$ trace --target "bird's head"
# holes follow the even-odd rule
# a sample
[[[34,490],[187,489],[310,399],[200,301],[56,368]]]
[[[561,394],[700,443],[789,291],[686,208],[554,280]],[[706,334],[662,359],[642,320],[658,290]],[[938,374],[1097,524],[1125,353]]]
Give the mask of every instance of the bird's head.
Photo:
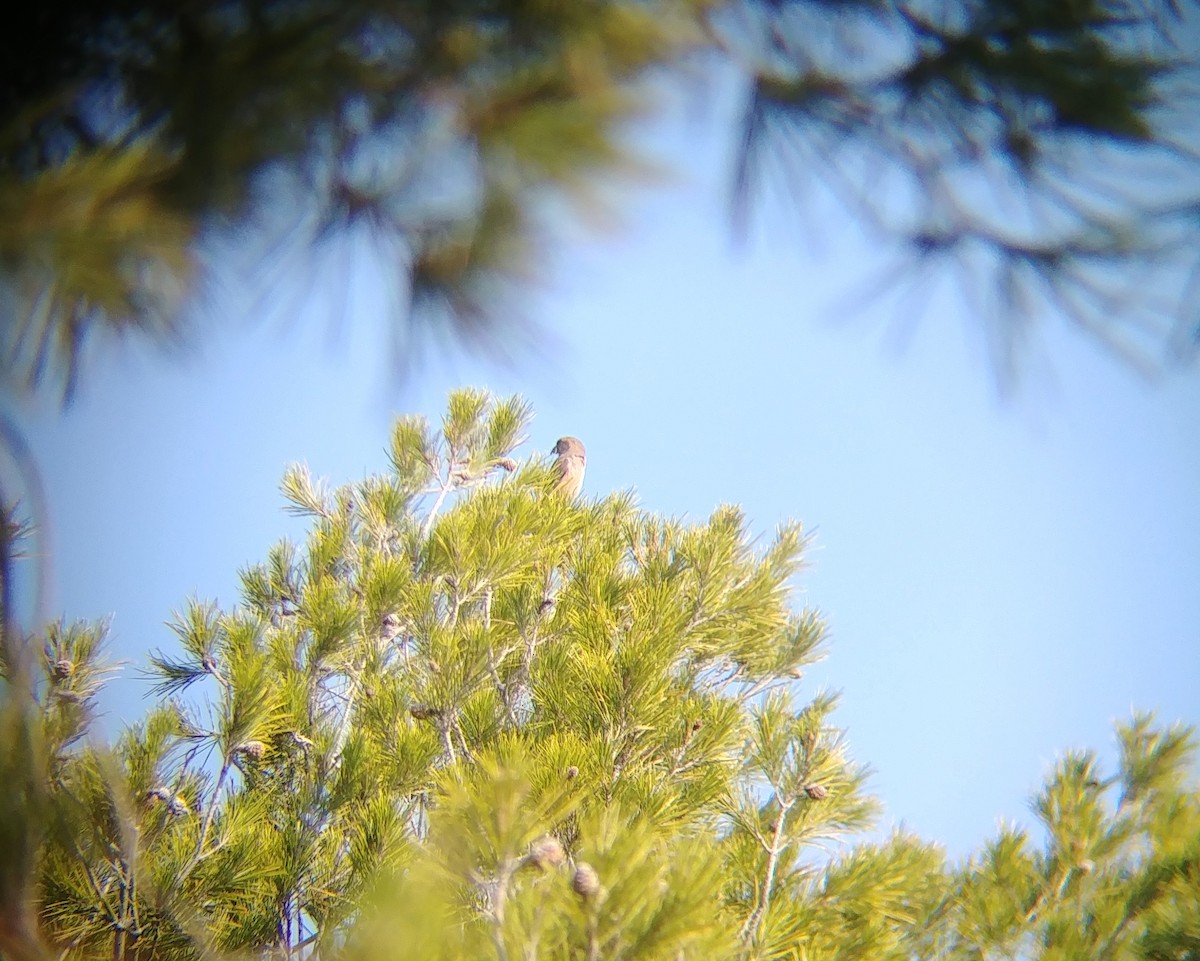
[[[582,457],[586,457],[586,451],[582,442],[577,438],[569,436],[558,439],[551,452],[561,457],[569,455],[577,455]]]

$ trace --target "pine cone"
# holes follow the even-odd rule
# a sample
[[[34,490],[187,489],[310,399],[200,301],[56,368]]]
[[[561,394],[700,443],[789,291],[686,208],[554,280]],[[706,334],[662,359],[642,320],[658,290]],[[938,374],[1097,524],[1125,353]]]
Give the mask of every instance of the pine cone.
[[[495,463],[507,472],[512,472],[516,470],[518,465],[514,459],[508,457],[504,457],[498,459]]]
[[[53,668],[53,675],[55,679],[60,681],[65,680],[73,674],[75,667],[74,662],[68,658],[62,658],[55,661]]]
[[[600,891],[600,879],[594,868],[586,862],[578,862],[572,880],[572,888],[577,895],[586,900],[594,898]]]
[[[163,786],[158,786],[146,792],[144,796],[146,801],[156,801],[164,803],[172,816],[178,817],[192,813],[185,798],[181,795],[174,794],[171,790]]]
[[[565,853],[561,844],[558,839],[550,835],[546,835],[533,842],[525,862],[544,871],[560,866],[565,858]]]
[[[380,635],[381,639],[385,644],[392,641],[401,633],[401,622],[399,616],[393,612],[389,612],[381,619]]]
[[[565,773],[566,779],[571,780],[577,777],[579,773],[579,770],[577,766],[572,765],[567,769]]]
[[[249,740],[236,746],[234,750],[234,754],[242,754],[257,761],[262,759],[266,753],[267,748],[263,741],[257,740]]]
[[[818,801],[823,800],[828,796],[828,790],[823,785],[816,783],[804,785],[804,792],[810,799]]]
[[[409,707],[409,712],[412,717],[417,720],[424,720],[439,716],[441,712],[438,708],[423,704],[414,704]]]

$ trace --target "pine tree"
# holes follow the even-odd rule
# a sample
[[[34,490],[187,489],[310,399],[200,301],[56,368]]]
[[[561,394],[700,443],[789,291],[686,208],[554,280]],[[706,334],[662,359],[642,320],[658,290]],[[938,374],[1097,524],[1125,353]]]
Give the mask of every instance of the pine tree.
[[[1200,797],[1193,782],[1195,742],[1191,732],[1179,726],[1157,729],[1149,715],[1140,715],[1118,728],[1119,760],[1116,774],[1105,777],[1093,752],[1071,752],[1061,760],[1032,804],[1045,835],[1043,847],[1035,851],[1025,830],[1008,827],[962,868],[955,880],[954,899],[948,903],[947,956],[965,958],[1021,956],[1055,961],[1075,958],[1180,961],[1200,957]]]
[[[803,840],[836,835],[863,823],[870,808],[827,720],[832,698],[797,710],[781,691],[816,654],[824,630],[816,614],[788,611],[786,581],[797,569],[805,540],[796,526],[785,526],[762,553],[752,550],[741,513],[724,507],[696,527],[645,516],[626,494],[578,504],[554,493],[547,464],[510,459],[530,421],[527,405],[466,390],[453,395],[439,432],[415,417],[398,420],[391,442],[392,474],[329,492],[296,467],[281,484],[290,509],[312,519],[307,544],[276,546],[266,563],[243,571],[244,603],[228,613],[194,602],[172,624],[182,650],[151,659],[162,704],[123,739],[110,760],[85,749],[60,776],[64,789],[112,832],[83,852],[63,849],[46,858],[41,913],[53,942],[107,955],[122,938],[131,953],[192,956],[197,928],[211,947],[334,950],[343,939],[368,944],[426,924],[424,912],[386,914],[390,935],[374,934],[362,898],[398,887],[392,897],[434,898],[455,934],[441,949],[453,956],[510,956],[536,940],[553,956],[585,946],[605,957],[724,956],[763,934],[775,888],[787,885]],[[745,878],[720,902],[722,859],[713,841],[735,817]],[[128,908],[96,904],[112,884],[130,892]],[[207,708],[178,696],[207,685]],[[764,825],[782,805],[786,815],[767,842]],[[122,836],[136,837],[138,850],[114,859]]]
[[[171,622],[178,645],[150,657],[157,704],[109,749],[87,738],[89,711],[104,672],[103,627],[54,625],[46,632],[24,721],[5,725],[3,839],[26,854],[4,865],[2,951],[12,958],[186,959],[242,955],[325,958],[678,959],[1070,957],[1172,959],[1195,957],[1200,900],[1200,810],[1187,766],[1192,734],[1139,719],[1120,731],[1119,775],[1105,780],[1091,755],[1068,755],[1036,803],[1048,834],[1043,852],[1014,828],[958,868],[936,846],[905,833],[863,842],[875,807],[831,717],[836,697],[802,692],[803,670],[820,655],[826,629],[817,611],[793,609],[791,591],[808,539],[791,523],[760,544],[736,507],[720,507],[702,524],[655,517],[624,493],[570,499],[554,491],[554,473],[543,459],[515,460],[532,417],[526,403],[467,390],[453,393],[440,426],[409,416],[395,422],[386,474],[331,490],[294,466],[280,485],[289,509],[310,520],[305,543],[282,542],[241,574],[242,601],[229,611],[193,600]]]

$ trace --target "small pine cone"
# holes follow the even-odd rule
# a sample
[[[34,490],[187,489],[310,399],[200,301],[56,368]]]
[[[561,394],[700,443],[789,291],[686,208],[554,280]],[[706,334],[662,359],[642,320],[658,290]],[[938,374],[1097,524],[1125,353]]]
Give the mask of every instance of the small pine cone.
[[[74,672],[75,666],[73,661],[68,658],[62,658],[55,661],[53,668],[53,677],[59,681],[65,680],[71,676]]]
[[[572,765],[566,770],[565,775],[567,780],[572,780],[578,776],[579,770],[577,766]]]
[[[235,749],[234,753],[244,755],[256,761],[261,760],[264,756],[267,749],[266,745],[260,740],[249,740],[238,745]]]
[[[414,704],[409,707],[409,712],[412,717],[417,720],[424,720],[439,716],[441,713],[439,709],[425,704]]]
[[[828,790],[823,785],[816,783],[804,785],[804,792],[810,799],[818,801],[823,800],[828,796]]]
[[[550,835],[546,835],[533,842],[526,860],[527,864],[545,871],[555,868],[562,864],[565,857],[565,853],[558,839]]]
[[[577,895],[586,900],[594,898],[600,891],[600,879],[594,868],[586,862],[578,862],[572,878],[572,888]]]
[[[702,729],[703,725],[703,720],[697,719],[692,722],[690,729],[693,733],[698,731]]]
[[[216,674],[217,666],[215,658],[209,654],[205,654],[201,660],[201,664],[204,671],[210,674]]]
[[[505,457],[497,460],[495,464],[510,473],[517,469],[517,463],[513,458]]]
[[[390,612],[383,617],[381,624],[381,628],[382,636],[384,641],[391,641],[400,634],[400,618],[394,612]]]
[[[546,618],[552,617],[555,611],[555,601],[553,597],[546,597],[539,603],[538,612],[539,617]]]
[[[1095,870],[1095,863],[1093,860],[1085,858],[1080,861],[1077,866],[1079,871],[1083,873],[1090,873]]]

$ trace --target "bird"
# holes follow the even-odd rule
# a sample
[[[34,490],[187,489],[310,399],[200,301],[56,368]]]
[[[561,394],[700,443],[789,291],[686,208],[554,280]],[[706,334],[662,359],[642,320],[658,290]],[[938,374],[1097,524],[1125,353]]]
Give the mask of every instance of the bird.
[[[586,466],[586,451],[584,445],[578,438],[568,436],[559,439],[552,450],[557,456],[555,463],[556,480],[552,491],[561,493],[568,499],[574,499],[581,492]]]

